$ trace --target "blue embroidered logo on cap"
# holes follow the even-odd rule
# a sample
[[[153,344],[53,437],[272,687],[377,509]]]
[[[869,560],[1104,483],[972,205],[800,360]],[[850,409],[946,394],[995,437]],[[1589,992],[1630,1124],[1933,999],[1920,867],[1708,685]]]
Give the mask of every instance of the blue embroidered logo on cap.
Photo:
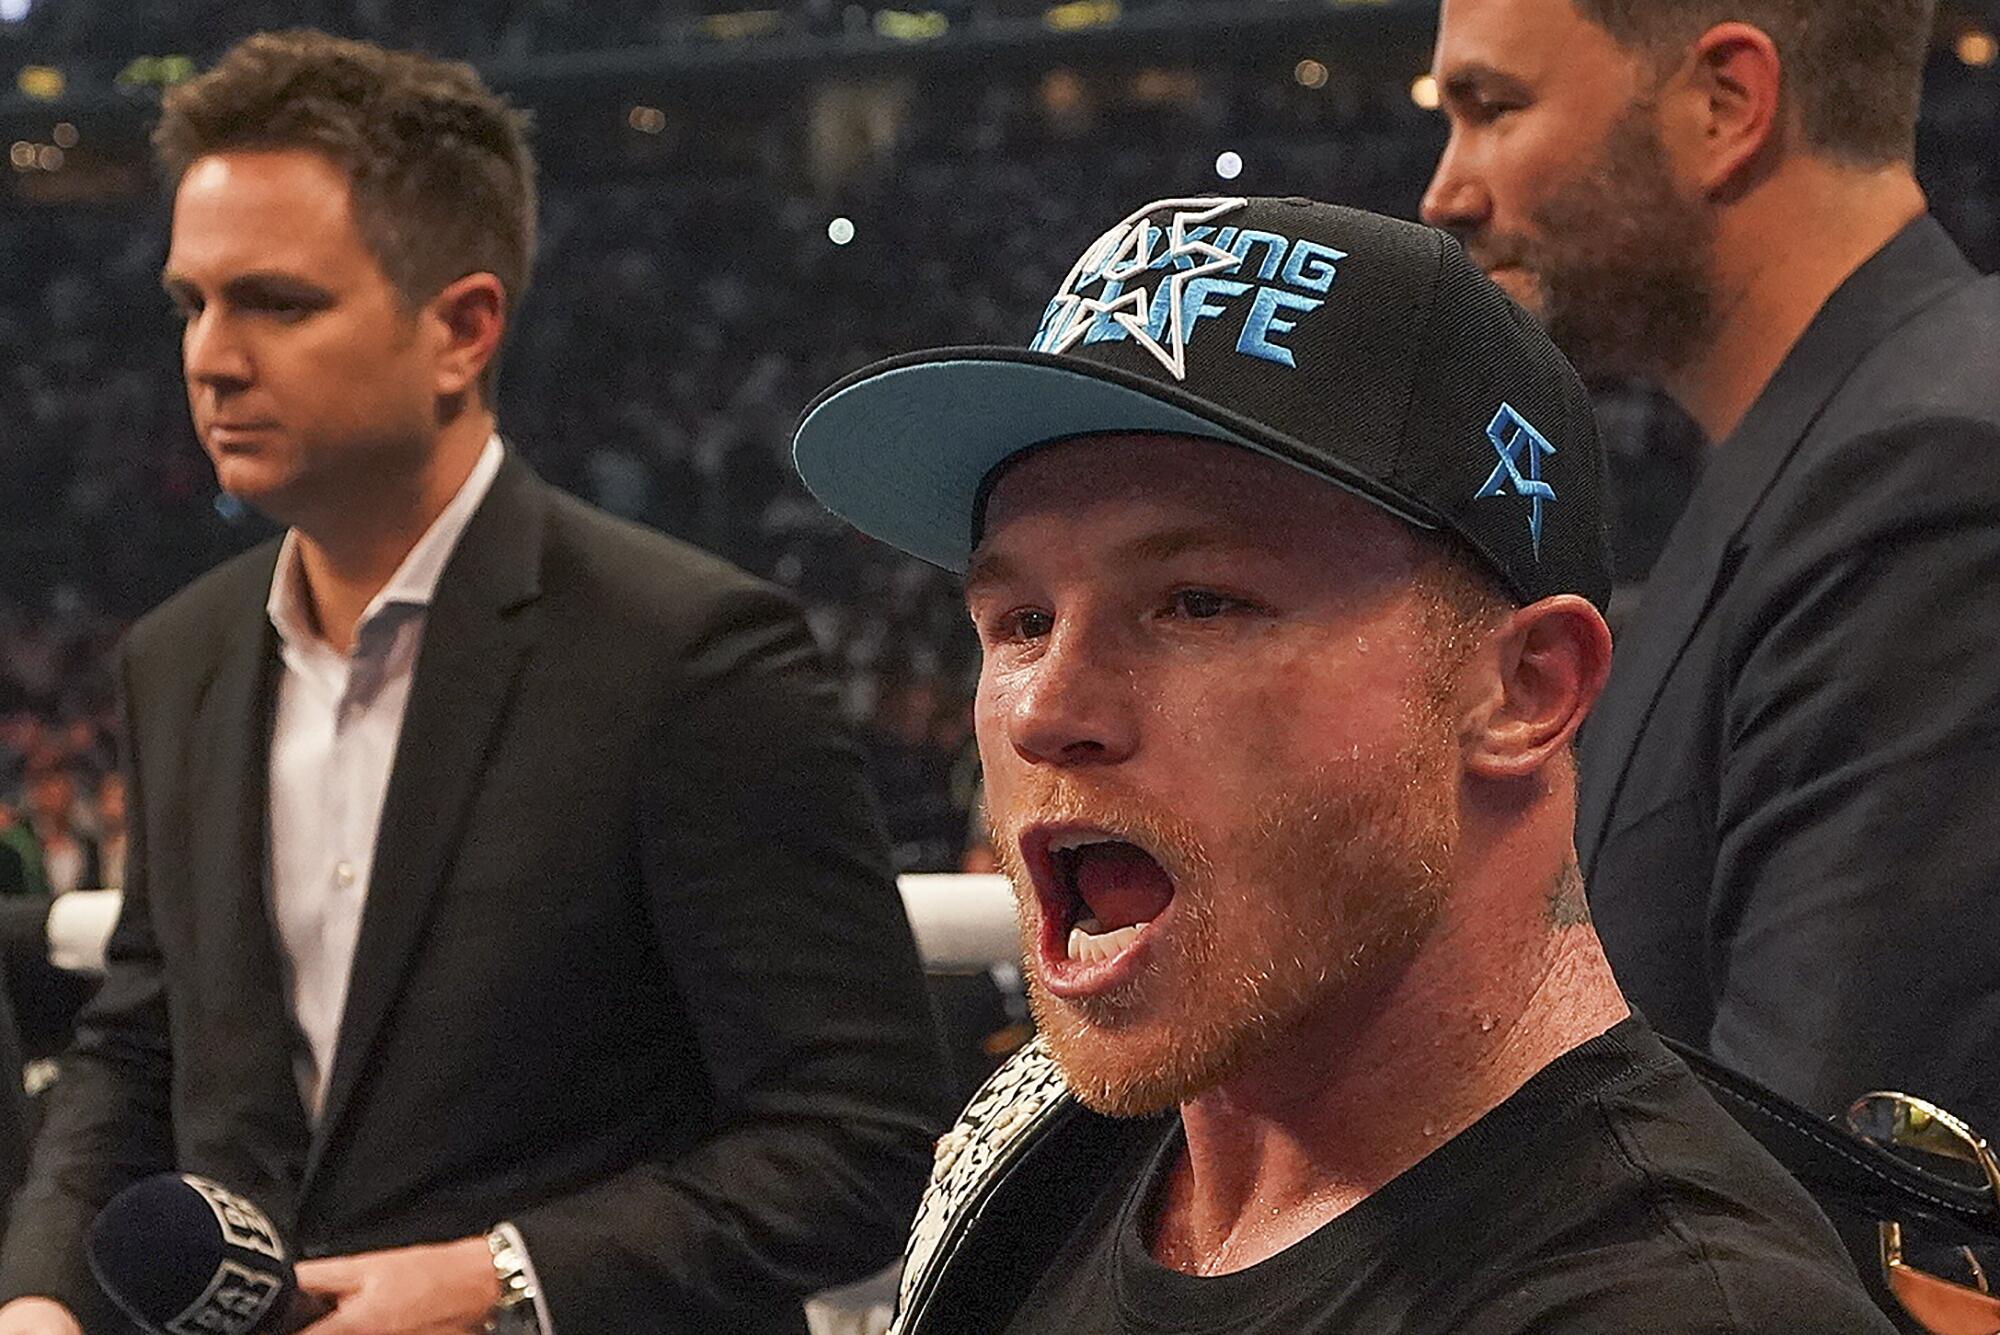
[[[1557,500],[1554,488],[1541,479],[1542,457],[1554,457],[1558,451],[1545,436],[1509,405],[1503,404],[1486,431],[1500,461],[1474,499],[1484,499],[1506,495],[1511,486],[1513,495],[1530,500],[1529,525],[1535,556],[1539,562],[1544,503]]]

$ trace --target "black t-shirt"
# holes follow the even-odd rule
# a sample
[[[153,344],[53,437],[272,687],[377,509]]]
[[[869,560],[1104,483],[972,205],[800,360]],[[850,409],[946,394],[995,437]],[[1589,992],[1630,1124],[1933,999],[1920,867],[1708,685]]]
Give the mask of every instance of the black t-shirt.
[[[1354,1208],[1269,1260],[1237,1273],[1201,1279],[1154,1262],[1144,1245],[1147,1208],[1182,1139],[1177,1116],[1134,1125],[1127,1154],[1103,1165],[1107,1184],[1005,1329],[1006,1335],[1391,1335],[1520,1335],[1577,1332],[1825,1335],[1888,1332],[1827,1222],[1801,1188],[1715,1103],[1642,1022],[1633,1018],[1560,1058],[1487,1116]]]

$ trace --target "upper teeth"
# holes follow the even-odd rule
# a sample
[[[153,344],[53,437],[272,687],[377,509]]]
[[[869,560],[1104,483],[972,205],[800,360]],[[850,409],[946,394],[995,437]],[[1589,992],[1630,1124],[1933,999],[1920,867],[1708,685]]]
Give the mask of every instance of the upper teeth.
[[[1108,835],[1084,832],[1079,832],[1057,836],[1052,839],[1049,846],[1051,852],[1060,852],[1071,851],[1095,845],[1124,842]]]
[[[1089,963],[1112,958],[1123,952],[1151,923],[1142,922],[1106,933],[1094,917],[1085,919],[1074,926],[1067,942],[1069,959]]]

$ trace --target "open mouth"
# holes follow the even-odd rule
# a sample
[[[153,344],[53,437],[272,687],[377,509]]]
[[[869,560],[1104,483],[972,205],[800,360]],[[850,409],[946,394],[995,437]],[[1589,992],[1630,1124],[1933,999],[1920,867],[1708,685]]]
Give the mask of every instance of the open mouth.
[[[1104,830],[1068,827],[1034,829],[1021,842],[1035,885],[1043,920],[1041,942],[1045,963],[1074,969],[1106,964],[1128,953],[1150,926],[1171,904],[1175,891],[1173,879],[1158,859],[1141,845]]]

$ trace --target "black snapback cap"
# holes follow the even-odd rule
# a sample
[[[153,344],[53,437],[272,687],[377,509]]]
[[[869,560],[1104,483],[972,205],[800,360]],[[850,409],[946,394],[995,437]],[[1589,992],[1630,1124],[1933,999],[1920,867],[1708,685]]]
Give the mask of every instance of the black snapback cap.
[[[889,358],[841,380],[807,407],[794,438],[794,464],[817,499],[861,530],[941,567],[962,572],[970,559],[988,477],[1019,452],[1067,438],[1108,433],[1159,433],[1210,438],[1267,454],[1354,493],[1418,527],[1450,533],[1468,545],[1523,602],[1573,592],[1604,608],[1611,590],[1602,513],[1603,461],[1589,397],[1574,371],[1535,323],[1467,259],[1454,239],[1432,228],[1304,199],[1184,198],[1146,205],[1097,238],[1071,269],[1028,348],[952,348]]]

